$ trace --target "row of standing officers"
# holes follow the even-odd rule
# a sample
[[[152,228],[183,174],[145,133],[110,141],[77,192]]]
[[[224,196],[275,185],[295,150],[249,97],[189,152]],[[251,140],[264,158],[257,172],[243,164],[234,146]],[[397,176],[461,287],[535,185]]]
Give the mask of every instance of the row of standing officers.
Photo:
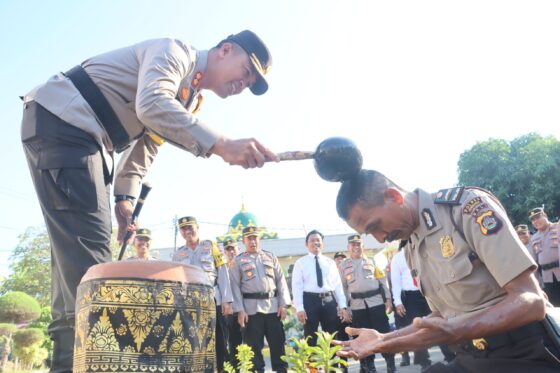
[[[215,285],[216,311],[216,346],[217,370],[222,372],[225,361],[230,360],[234,366],[238,363],[235,359],[236,347],[243,342],[249,345],[255,354],[253,361],[255,371],[263,373],[265,366],[262,351],[265,336],[270,349],[272,370],[286,373],[288,366],[281,358],[285,353],[285,334],[282,322],[286,318],[287,309],[292,303],[289,290],[281,265],[275,255],[261,249],[257,227],[246,227],[243,231],[243,242],[246,250],[240,254],[236,242],[228,239],[224,244],[224,250],[228,258],[227,263],[214,241],[199,239],[197,219],[193,217],[183,217],[177,222],[186,244],[178,249],[173,256],[173,261],[196,266],[204,270]],[[389,331],[389,323],[386,312],[391,310],[391,301],[386,284],[380,279],[383,275],[372,260],[363,255],[363,243],[359,234],[348,237],[350,256],[337,266],[334,260],[323,255],[323,235],[317,231],[311,231],[306,238],[306,245],[310,253],[296,261],[292,275],[293,304],[299,321],[304,325],[304,335],[310,338],[310,344],[315,346],[318,326],[331,333],[339,331],[344,324],[377,329],[383,332]],[[365,372],[375,371],[373,355],[361,361],[361,370]],[[396,372],[394,354],[384,354],[389,372]]]

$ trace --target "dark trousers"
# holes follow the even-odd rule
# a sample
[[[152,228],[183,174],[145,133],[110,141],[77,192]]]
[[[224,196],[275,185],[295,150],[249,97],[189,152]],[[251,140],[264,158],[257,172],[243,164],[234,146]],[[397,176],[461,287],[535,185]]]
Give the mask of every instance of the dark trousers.
[[[352,326],[355,328],[367,328],[374,329],[381,333],[388,333],[390,329],[388,318],[385,311],[385,304],[380,305],[369,308],[366,304],[366,309],[352,310]],[[363,371],[370,371],[374,370],[375,353],[359,361]],[[395,367],[394,354],[385,353],[381,355],[385,358],[388,367]]]
[[[404,317],[394,316],[399,318],[399,327],[401,328],[410,325],[415,317],[422,317],[431,313],[428,305],[424,297],[420,291],[403,291],[401,294],[401,298],[407,314]],[[414,364],[418,364],[424,366],[429,365],[430,361],[429,357],[429,353],[427,349],[423,349],[414,351]]]
[[[235,314],[227,316],[226,320],[228,328],[229,340],[229,360],[231,364],[234,368],[237,368],[238,362],[236,355],[237,353],[237,346],[243,343],[241,331],[241,328],[238,322],[238,316],[236,312]]]
[[[553,274],[553,282],[544,283],[544,290],[547,295],[550,302],[555,307],[560,307],[560,281],[559,282]]]
[[[316,294],[312,293],[304,292],[303,297],[304,309],[308,318],[304,326],[304,336],[309,337],[309,345],[314,346],[316,345],[317,336],[316,333],[320,324],[322,330],[331,333],[337,332],[339,330],[340,322],[337,311],[337,304],[332,294],[326,297],[320,297]]]
[[[244,342],[251,347],[254,353],[253,363],[255,372],[264,372],[265,364],[262,353],[264,345],[264,337],[266,337],[270,350],[271,363],[273,371],[282,372],[286,372],[288,367],[287,363],[281,360],[281,356],[285,356],[285,335],[282,323],[276,313],[263,314],[258,312],[257,314],[248,316],[248,321],[245,328],[242,332]]]
[[[560,372],[560,362],[545,345],[542,337],[536,337],[525,339],[494,350],[469,353],[458,350],[455,359],[449,364],[438,363],[424,370],[423,373],[524,373],[531,372],[545,373]]]
[[[226,319],[222,314],[221,310],[221,306],[216,306],[216,328],[215,333],[216,343],[216,360],[217,364],[216,368],[218,372],[223,371],[224,363],[225,361],[229,361],[229,352],[227,347],[228,337],[228,332],[229,330],[227,326]]]
[[[53,320],[48,329],[50,335],[54,342],[54,348],[51,372],[70,372],[72,368],[76,293],[78,284],[88,268],[95,264],[111,261],[110,241],[111,235],[111,221],[109,197],[110,189],[110,180],[99,149],[93,138],[83,131],[66,123],[34,102],[25,104],[22,125],[22,140],[31,175],[39,200],[51,243],[52,299],[52,316]]]

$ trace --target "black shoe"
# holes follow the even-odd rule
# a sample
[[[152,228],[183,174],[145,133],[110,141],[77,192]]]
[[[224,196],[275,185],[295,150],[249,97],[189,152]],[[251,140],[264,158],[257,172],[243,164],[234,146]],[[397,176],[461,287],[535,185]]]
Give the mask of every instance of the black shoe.
[[[387,366],[387,373],[396,373],[398,372],[396,366],[391,366],[393,367]]]
[[[402,359],[400,363],[401,368],[402,367],[411,365],[410,364],[410,356],[408,352],[406,352],[402,354]]]

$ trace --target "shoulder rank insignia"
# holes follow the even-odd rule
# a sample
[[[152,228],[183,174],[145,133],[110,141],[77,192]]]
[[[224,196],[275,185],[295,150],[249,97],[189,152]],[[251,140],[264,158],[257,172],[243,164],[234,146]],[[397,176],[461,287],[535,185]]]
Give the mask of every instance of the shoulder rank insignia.
[[[384,278],[385,276],[384,272],[377,266],[375,266],[374,273],[374,278],[378,280]]]
[[[439,204],[456,205],[460,204],[460,199],[462,194],[464,190],[464,187],[455,187],[453,188],[445,189],[441,189],[436,195],[434,202],[435,204]]]
[[[476,222],[479,224],[481,231],[483,235],[490,235],[496,233],[501,229],[502,223],[498,216],[496,216],[494,211],[488,210],[476,218]]]
[[[451,237],[448,235],[444,235],[446,236],[441,237],[439,242],[440,242],[441,253],[444,258],[448,258],[454,255],[455,251],[455,250]]]

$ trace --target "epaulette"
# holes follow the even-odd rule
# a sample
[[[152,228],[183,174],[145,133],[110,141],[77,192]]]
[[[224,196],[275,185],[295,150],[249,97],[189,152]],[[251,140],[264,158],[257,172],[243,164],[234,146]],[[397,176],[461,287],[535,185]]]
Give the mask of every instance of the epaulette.
[[[457,205],[461,204],[460,199],[465,188],[463,187],[453,187],[455,188],[442,189],[438,191],[434,200],[435,205],[436,204]]]
[[[269,258],[274,259],[275,257],[275,255],[271,252],[265,250],[261,250],[261,252],[268,256]]]

